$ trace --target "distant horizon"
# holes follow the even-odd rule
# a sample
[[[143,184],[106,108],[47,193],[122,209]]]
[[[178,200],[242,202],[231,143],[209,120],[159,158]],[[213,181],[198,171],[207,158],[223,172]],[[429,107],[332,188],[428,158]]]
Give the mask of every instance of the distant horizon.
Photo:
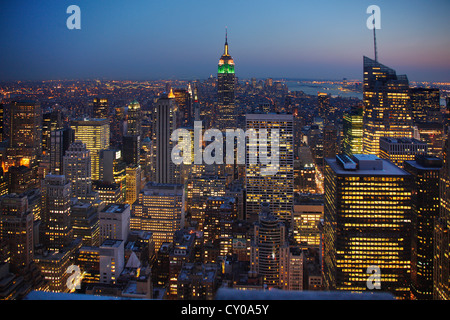
[[[174,0],[169,2],[137,0],[130,2],[123,0],[97,1],[80,0],[42,1],[19,0],[2,2],[0,6],[0,34],[3,44],[0,61],[0,81],[41,81],[45,79],[110,79],[140,81],[163,79],[207,79],[211,74],[216,75],[218,61],[222,53],[227,29],[230,54],[236,63],[236,74],[239,78],[342,79],[359,79],[363,77],[363,56],[374,57],[373,32],[367,28],[366,21],[370,16],[366,12],[373,0],[349,0],[344,3],[327,0],[308,2],[292,0],[273,1],[269,0],[249,1],[230,0],[225,7],[221,2],[202,0]],[[411,82],[450,82],[450,38],[448,34],[450,23],[447,14],[450,10],[450,1],[401,0],[397,1],[376,0],[381,12],[381,29],[377,30],[378,60],[401,74],[406,74]],[[70,30],[65,23],[71,15],[65,11],[74,4],[80,7],[80,30]]]

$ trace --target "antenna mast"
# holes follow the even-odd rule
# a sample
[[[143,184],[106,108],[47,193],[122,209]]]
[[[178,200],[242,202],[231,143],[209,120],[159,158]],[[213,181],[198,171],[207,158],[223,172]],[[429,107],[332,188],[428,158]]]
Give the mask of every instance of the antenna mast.
[[[375,21],[375,16],[373,19],[373,31],[374,43],[374,47],[375,61],[378,62],[377,46],[376,41],[376,35],[375,28],[376,30]],[[372,12],[375,13],[375,11]]]

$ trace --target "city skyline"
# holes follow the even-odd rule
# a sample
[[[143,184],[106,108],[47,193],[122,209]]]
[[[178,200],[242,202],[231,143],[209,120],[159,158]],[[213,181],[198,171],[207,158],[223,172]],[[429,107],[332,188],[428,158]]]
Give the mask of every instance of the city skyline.
[[[327,1],[308,3],[293,1],[272,2],[266,1],[233,2],[224,8],[220,3],[176,1],[169,4],[153,2],[134,2],[130,4],[122,1],[88,2],[79,0],[74,3],[65,0],[54,4],[43,0],[37,4],[25,1],[3,4],[0,11],[1,35],[7,45],[0,60],[1,75],[0,81],[75,79],[154,80],[159,79],[204,79],[215,74],[216,57],[222,54],[224,35],[227,27],[231,55],[236,57],[236,74],[238,78],[263,77],[310,79],[361,79],[362,55],[373,57],[373,35],[366,25],[368,5],[377,4],[381,11],[381,29],[377,30],[378,52],[379,61],[394,68],[401,74],[408,74],[411,81],[449,81],[450,61],[447,56],[450,46],[446,32],[450,26],[445,14],[450,7],[449,2],[437,1],[430,5],[423,1],[406,2],[366,1],[354,1],[338,4]],[[66,25],[68,7],[73,4],[78,5],[81,11],[81,30],[69,30]]]

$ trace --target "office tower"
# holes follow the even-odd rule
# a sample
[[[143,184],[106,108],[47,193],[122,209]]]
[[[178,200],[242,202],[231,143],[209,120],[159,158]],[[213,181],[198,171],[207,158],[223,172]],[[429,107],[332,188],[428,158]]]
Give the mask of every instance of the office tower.
[[[10,166],[25,166],[32,169],[37,172],[37,162],[41,154],[42,146],[42,111],[39,103],[28,101],[15,101],[10,104],[10,123],[9,146],[6,151],[6,159],[5,168],[7,172]]]
[[[73,235],[74,239],[80,239],[83,246],[99,246],[99,221],[97,208],[92,203],[78,201],[71,206],[71,224],[73,231]]]
[[[323,238],[323,269],[325,286],[330,290],[346,290],[358,292],[368,290],[367,281],[369,277],[368,270],[372,267],[380,268],[381,290],[389,292],[399,298],[408,298],[410,294],[410,268],[411,246],[410,241],[412,188],[411,183],[411,175],[388,161],[372,155],[361,154],[350,157],[342,153],[334,158],[326,159],[325,173],[325,192]]]
[[[433,277],[433,299],[438,300],[450,300],[450,213],[450,163],[449,132],[447,129],[447,138],[444,145],[442,161],[442,168],[440,174],[439,190],[440,194],[440,208],[439,217],[435,220],[434,243],[434,254]]]
[[[439,89],[435,88],[422,88],[410,88],[411,110],[414,123],[429,122],[433,122],[442,123],[442,117],[440,109],[440,93]]]
[[[332,116],[332,110],[330,102],[330,95],[326,93],[318,92],[317,96],[318,102],[318,113],[319,117],[323,119],[324,121],[328,121],[327,119],[331,118]]]
[[[43,113],[42,128],[42,150],[43,154],[48,154],[50,151],[50,136],[52,131],[62,129],[63,125],[62,122],[61,111],[59,109],[49,112]]]
[[[250,250],[251,250],[250,272],[261,276],[263,280],[263,283],[269,287],[276,288],[280,286],[280,252],[286,241],[286,228],[283,222],[271,212],[269,203],[262,202],[260,207],[261,209],[258,221],[254,223],[254,235]]]
[[[175,184],[158,184],[149,182],[139,194],[138,201],[132,205],[131,225],[131,229],[138,230],[149,231],[153,233],[155,244],[155,249],[158,250],[163,242],[172,242],[175,231],[184,227],[184,218],[185,199],[184,186]]]
[[[120,275],[123,270],[125,264],[124,259],[124,247],[125,241],[117,239],[106,239],[100,246],[99,255],[100,283],[109,284],[115,284]]]
[[[0,239],[6,242],[9,248],[10,254],[10,263],[15,271],[23,268],[27,268],[33,260],[33,215],[31,211],[28,207],[28,198],[24,195],[8,194],[0,197]]]
[[[323,157],[325,158],[330,157],[334,157],[338,152],[338,129],[333,123],[329,123],[324,126],[323,131]]]
[[[72,142],[74,142],[74,131],[70,128],[65,128],[63,129],[54,130],[50,132],[50,172],[54,174],[62,174],[63,170],[63,158],[67,150]]]
[[[113,148],[102,150],[100,152],[100,181],[108,183],[114,183],[120,185],[121,191],[124,196],[126,184],[126,164],[122,159],[122,154],[121,150]]]
[[[432,122],[426,122],[424,123],[420,123],[416,124],[417,130],[419,135],[416,138],[428,144],[428,154],[438,157],[442,158],[442,152],[445,140],[444,127],[442,123]]]
[[[170,138],[172,133],[176,128],[177,108],[174,94],[171,90],[168,95],[164,95],[159,98],[153,110],[152,154],[153,177],[152,181],[158,183],[173,183],[177,181],[176,166],[172,161],[171,155],[174,143]]]
[[[142,133],[142,116],[143,116],[140,104],[137,100],[133,100],[133,101],[129,103],[127,107],[126,122],[126,129],[125,131],[126,135],[139,135],[139,137]]]
[[[124,135],[122,139],[122,151],[123,161],[128,165],[136,165],[140,163],[140,147],[141,143],[139,135]]]
[[[127,241],[130,230],[130,205],[126,204],[109,204],[99,211],[99,243],[102,244],[108,239],[113,239]]]
[[[316,193],[316,169],[313,157],[310,148],[307,146],[300,146],[298,149],[299,158],[294,160],[294,191],[302,193]]]
[[[354,154],[363,154],[363,108],[359,106],[350,108],[352,109],[348,112],[344,113],[343,120],[343,141],[342,152],[350,156]]]
[[[208,197],[206,202],[205,217],[205,221],[203,229],[204,234],[203,239],[205,244],[208,243],[215,247],[220,256],[224,257],[231,254],[232,248],[232,242],[233,238],[232,233],[232,226],[237,217],[236,199],[231,197]]]
[[[193,126],[194,118],[193,105],[192,94],[192,90],[190,90],[190,84],[188,89],[177,89],[173,90],[175,97],[176,103],[178,107],[178,112],[177,127],[184,127]]]
[[[324,214],[324,205],[322,201],[318,201],[306,196],[303,198],[296,197],[294,204],[293,215],[293,237],[298,245],[310,248],[319,248],[321,241],[321,233],[319,227],[320,220],[323,220]]]
[[[283,245],[280,250],[280,288],[284,290],[295,291],[303,291],[304,287],[303,283],[304,281],[304,262],[305,258],[303,252],[300,248],[296,247],[291,247],[287,245]]]
[[[100,119],[107,119],[109,115],[109,107],[108,100],[109,99],[97,97],[93,99],[93,118]]]
[[[75,197],[85,201],[92,191],[91,168],[91,160],[90,151],[86,149],[86,144],[77,140],[70,145],[63,158],[63,173],[67,180],[71,182],[71,197]]]
[[[130,205],[131,205],[138,199],[139,193],[141,189],[141,181],[142,175],[141,177],[142,172],[141,167],[138,165],[133,165],[135,166],[130,166],[126,168],[126,180],[125,185],[126,183],[125,202]]]
[[[380,158],[389,160],[402,169],[404,161],[410,160],[414,160],[416,155],[422,155],[428,153],[428,147],[427,143],[418,140],[413,138],[401,138],[381,137],[379,141],[379,156]]]
[[[393,137],[407,137],[412,138],[412,129],[413,121],[411,113],[409,89],[409,83],[406,75],[397,75],[394,70],[385,66],[370,58],[364,57],[364,71],[363,92],[364,114],[364,131],[363,143],[364,153],[368,154],[379,155],[379,138],[384,136]]]
[[[70,181],[66,179],[64,175],[56,175],[48,174],[42,184],[42,210],[41,214],[42,218],[41,226],[43,227],[43,237],[44,243],[49,250],[58,250],[67,245],[72,241],[73,233],[71,226],[71,209],[70,205],[71,189],[71,185]]]
[[[127,118],[127,122],[126,131],[122,139],[122,144],[123,158],[124,162],[128,165],[135,164],[139,164],[140,158],[141,139],[142,131],[141,126],[142,118],[142,114],[140,104],[135,100],[128,105]]]
[[[126,122],[125,107],[123,106],[118,106],[114,108],[114,113],[112,117],[111,126],[111,144],[114,145],[118,145],[122,142],[122,138],[125,133],[126,127]]]
[[[261,158],[263,153],[260,139],[256,142],[256,146],[249,144],[254,142],[248,141],[246,148],[246,186],[247,190],[246,203],[246,214],[249,221],[257,221],[261,203],[266,202],[270,203],[271,209],[274,215],[284,220],[291,220],[293,204],[294,176],[293,116],[284,114],[246,114],[246,124],[247,130],[254,129],[260,136],[263,129],[267,130],[268,152],[273,146],[271,140],[271,130],[279,130],[279,143],[278,162],[279,164],[277,173],[273,175],[264,175],[263,169],[267,169],[265,164],[261,164]],[[255,165],[250,163],[250,155],[256,147],[257,160]],[[272,149],[272,153],[276,156],[276,152]]]
[[[202,230],[204,225],[206,204],[208,197],[225,196],[226,188],[226,181],[224,176],[205,173],[201,175],[190,178],[187,183],[187,194],[186,199],[191,221],[190,220],[191,225],[196,226],[198,230]]]
[[[312,155],[314,159],[314,162],[319,169],[323,168],[324,159],[323,161],[324,155],[323,157],[324,152],[323,128],[322,124],[315,124],[310,126],[309,130],[307,132],[307,144],[311,151]]]
[[[432,299],[433,287],[433,265],[434,245],[433,240],[434,226],[434,222],[439,216],[440,201],[439,194],[439,173],[442,166],[442,159],[426,155],[416,156],[416,160],[404,161],[404,170],[410,173],[413,178],[413,184],[411,242],[411,294],[416,299]]]
[[[219,61],[217,79],[217,111],[216,120],[217,128],[220,129],[232,128],[236,127],[236,120],[234,115],[235,101],[235,86],[236,82],[235,75],[235,65],[233,60],[229,53],[228,43],[226,34],[224,52]]]
[[[99,180],[100,168],[99,161],[100,155],[100,151],[104,149],[108,149],[110,144],[110,132],[109,121],[106,119],[86,119],[82,120],[75,120],[71,122],[71,127],[74,131],[75,140],[79,140],[85,144],[91,155],[91,172],[92,180]]]

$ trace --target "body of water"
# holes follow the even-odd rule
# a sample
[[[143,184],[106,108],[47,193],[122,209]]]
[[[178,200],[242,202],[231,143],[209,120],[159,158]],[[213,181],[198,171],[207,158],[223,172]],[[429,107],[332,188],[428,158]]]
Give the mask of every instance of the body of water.
[[[318,92],[328,93],[332,96],[350,97],[354,97],[362,100],[363,96],[362,92],[350,91],[338,89],[343,86],[340,84],[335,84],[329,83],[319,84],[303,82],[295,81],[285,81],[289,91],[303,91],[305,94],[317,96]]]

